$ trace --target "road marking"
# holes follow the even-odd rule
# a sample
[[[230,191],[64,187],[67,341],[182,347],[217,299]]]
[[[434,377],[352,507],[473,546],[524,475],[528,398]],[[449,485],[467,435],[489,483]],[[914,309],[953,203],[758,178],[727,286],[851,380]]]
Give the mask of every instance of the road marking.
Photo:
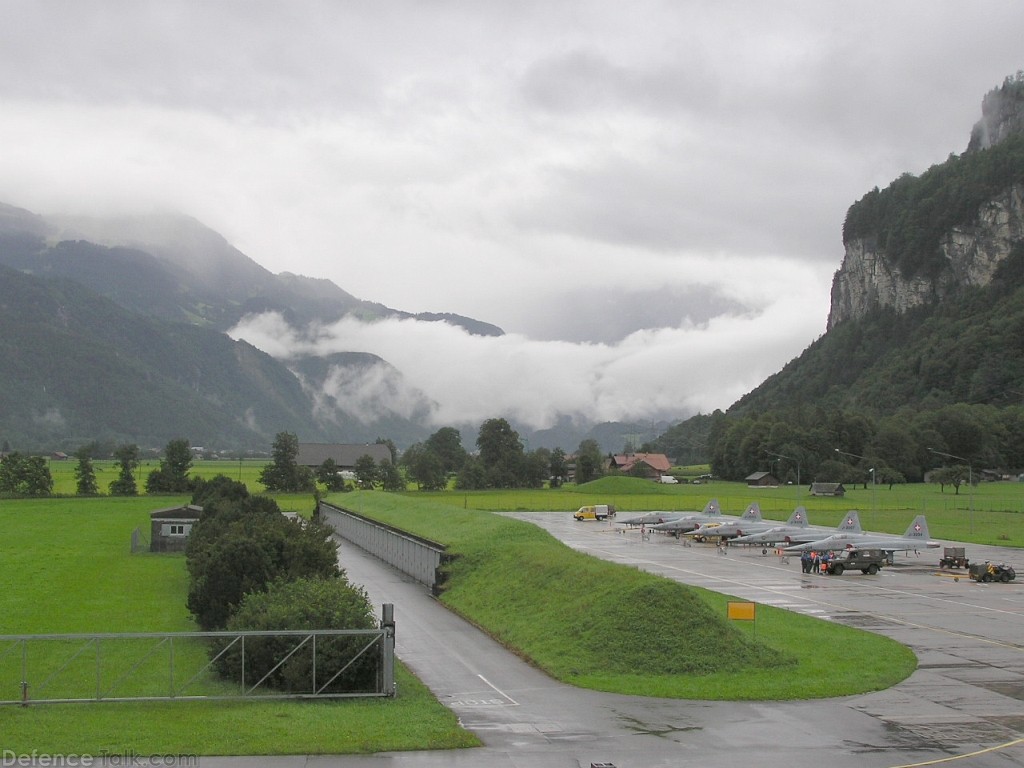
[[[1010,748],[1024,743],[1024,738],[1020,738],[1008,742],[961,755],[940,758],[928,761],[893,766],[890,768],[916,768],[950,762]]]
[[[478,674],[478,676],[483,682],[497,693],[508,701],[514,706],[518,706],[518,702],[517,702],[510,696],[495,686],[489,681],[481,675]]]

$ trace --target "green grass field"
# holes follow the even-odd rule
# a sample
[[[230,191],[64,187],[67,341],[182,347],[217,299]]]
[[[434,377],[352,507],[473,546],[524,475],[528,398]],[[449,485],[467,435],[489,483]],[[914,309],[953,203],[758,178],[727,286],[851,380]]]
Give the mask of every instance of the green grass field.
[[[217,475],[224,475],[232,479],[245,483],[252,493],[264,493],[265,489],[258,479],[260,474],[269,461],[265,459],[223,460],[200,460],[195,460],[190,475],[209,479]],[[48,465],[54,482],[53,494],[58,495],[74,495],[76,491],[76,480],[74,472],[78,462],[73,458],[63,460],[50,460]],[[117,464],[112,460],[94,460],[93,464],[100,494],[108,494],[110,482],[116,479],[119,470]],[[146,477],[153,471],[159,468],[159,460],[151,459],[142,462],[134,474],[140,494],[144,494]]]
[[[395,699],[328,702],[185,702],[10,706],[0,707],[0,730],[5,748],[17,753],[136,754],[327,754],[476,746],[477,738],[460,728],[454,715],[438,703],[419,681],[399,664],[396,673],[399,694]],[[150,510],[185,501],[179,498],[103,498],[0,500],[0,528],[4,533],[5,587],[0,599],[1,634],[149,632],[195,631],[185,605],[187,577],[183,555],[130,554],[130,532],[136,527],[147,527]],[[20,694],[20,659],[9,654],[0,660],[0,699],[16,699]],[[183,642],[175,646],[175,667],[180,673],[203,666],[206,651],[196,643]],[[91,690],[92,656],[84,656],[62,677],[69,690]],[[140,650],[104,643],[104,662],[117,670],[118,654],[139,656]],[[225,684],[206,678],[191,693],[223,693]],[[140,678],[155,675],[166,667],[141,667],[135,671]],[[126,692],[139,691],[141,680],[129,681]],[[66,645],[61,659],[66,659],[74,649]]]

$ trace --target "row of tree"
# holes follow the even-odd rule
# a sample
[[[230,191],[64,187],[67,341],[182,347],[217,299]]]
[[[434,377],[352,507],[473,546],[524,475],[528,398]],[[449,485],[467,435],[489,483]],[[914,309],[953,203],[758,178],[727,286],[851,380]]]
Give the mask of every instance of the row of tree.
[[[462,447],[460,431],[450,427],[441,428],[422,443],[414,444],[403,453],[401,461],[407,476],[423,490],[438,490],[446,487],[450,478],[454,476],[457,490],[474,490],[510,488],[539,488],[546,484],[558,488],[569,476],[569,458],[562,448],[527,450],[518,432],[504,418],[492,418],[483,422],[478,432],[475,456]],[[578,483],[588,482],[603,474],[604,457],[596,440],[583,440],[575,456],[575,478]]]
[[[827,410],[814,407],[767,412],[754,416],[733,417],[720,412],[698,419],[694,432],[706,436],[713,474],[726,480],[742,480],[755,471],[772,471],[782,482],[828,482],[888,484],[923,481],[927,472],[933,481],[958,487],[965,482],[979,479],[982,469],[1024,468],[1024,407],[1003,408],[962,403],[932,410],[916,412],[907,410],[880,418],[861,412]]]

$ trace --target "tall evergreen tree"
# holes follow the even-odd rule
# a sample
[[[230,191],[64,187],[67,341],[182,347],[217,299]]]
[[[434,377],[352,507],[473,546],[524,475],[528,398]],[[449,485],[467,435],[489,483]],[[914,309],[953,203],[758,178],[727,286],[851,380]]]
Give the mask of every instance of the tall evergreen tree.
[[[140,463],[138,446],[134,444],[124,444],[117,448],[114,455],[119,467],[119,476],[111,482],[109,487],[111,495],[118,496],[134,496],[138,494],[138,490],[134,473]]]
[[[89,446],[82,446],[75,454],[78,461],[74,471],[76,482],[76,494],[82,496],[93,496],[98,495],[99,491],[91,453]]]

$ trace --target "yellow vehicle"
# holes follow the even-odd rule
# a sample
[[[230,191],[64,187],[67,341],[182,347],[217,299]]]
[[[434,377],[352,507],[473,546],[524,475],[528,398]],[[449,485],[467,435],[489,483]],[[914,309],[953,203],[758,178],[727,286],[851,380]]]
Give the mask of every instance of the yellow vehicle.
[[[579,508],[573,515],[574,519],[578,521],[585,520],[605,520],[616,515],[616,513],[614,505],[588,505]]]

